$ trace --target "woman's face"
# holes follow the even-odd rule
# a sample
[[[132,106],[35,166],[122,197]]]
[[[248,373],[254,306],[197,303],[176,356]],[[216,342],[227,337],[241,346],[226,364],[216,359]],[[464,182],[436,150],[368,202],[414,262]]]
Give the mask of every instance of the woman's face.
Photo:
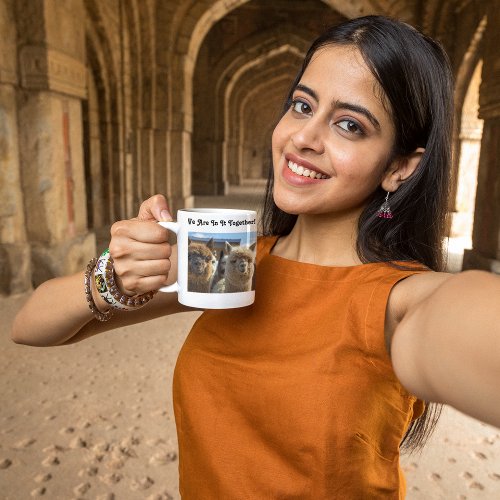
[[[358,49],[350,46],[328,46],[317,51],[312,58],[293,94],[292,105],[274,129],[272,141],[274,178],[274,199],[277,206],[286,212],[296,214],[356,213],[361,211],[368,198],[381,183],[387,169],[395,136],[393,123],[381,100],[378,83],[366,65]]]

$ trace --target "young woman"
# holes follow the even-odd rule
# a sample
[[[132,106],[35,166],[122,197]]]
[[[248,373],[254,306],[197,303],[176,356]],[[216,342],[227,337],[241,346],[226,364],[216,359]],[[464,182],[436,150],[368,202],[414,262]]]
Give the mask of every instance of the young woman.
[[[405,484],[399,466],[400,445],[421,446],[436,416],[427,402],[444,403],[491,424],[500,426],[500,278],[485,272],[471,271],[453,275],[443,273],[443,229],[447,204],[452,106],[452,80],[447,58],[438,44],[406,24],[370,15],[330,29],[313,43],[288,97],[272,139],[273,170],[270,174],[263,220],[263,236],[258,242],[256,304],[242,309],[206,311],[195,324],[179,355],[174,378],[174,403],[180,450],[180,489],[184,498],[208,499],[279,498],[313,499],[404,498]],[[48,281],[37,289],[15,320],[12,337],[16,342],[34,345],[59,345],[78,341],[106,330],[185,310],[171,294],[156,294],[148,304],[134,312],[116,312],[109,321],[97,321],[88,308],[80,274]],[[119,290],[128,297],[148,293],[176,280],[175,248],[168,245],[166,231],[155,221],[172,219],[165,199],[158,195],[144,202],[136,219],[114,223],[109,246]],[[90,279],[87,289],[96,315],[102,317],[109,309]]]

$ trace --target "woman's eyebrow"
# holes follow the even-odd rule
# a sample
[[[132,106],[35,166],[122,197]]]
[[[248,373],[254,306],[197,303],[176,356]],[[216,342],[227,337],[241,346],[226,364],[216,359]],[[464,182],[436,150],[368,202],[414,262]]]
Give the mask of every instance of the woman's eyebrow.
[[[342,101],[335,101],[332,106],[333,109],[344,109],[359,113],[365,116],[378,131],[380,131],[380,123],[376,118],[369,110],[362,106],[355,104]],[[309,95],[319,103],[319,96],[314,90],[307,86],[300,83],[296,85],[295,89],[303,92]]]
[[[317,94],[314,90],[307,86],[300,83],[296,85],[295,90],[299,90],[310,95],[310,96],[318,102],[319,102],[319,99]]]
[[[341,101],[335,101],[333,105],[332,104],[333,109],[344,109],[359,113],[365,116],[378,131],[380,131],[380,123],[372,113],[367,109],[359,105]]]

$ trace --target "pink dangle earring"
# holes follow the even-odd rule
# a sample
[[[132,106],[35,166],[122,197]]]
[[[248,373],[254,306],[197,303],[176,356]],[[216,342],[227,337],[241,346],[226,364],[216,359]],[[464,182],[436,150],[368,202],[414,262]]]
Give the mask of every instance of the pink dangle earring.
[[[393,216],[388,199],[390,194],[388,191],[384,202],[379,209],[377,216],[380,218],[388,219],[392,219],[394,217]]]

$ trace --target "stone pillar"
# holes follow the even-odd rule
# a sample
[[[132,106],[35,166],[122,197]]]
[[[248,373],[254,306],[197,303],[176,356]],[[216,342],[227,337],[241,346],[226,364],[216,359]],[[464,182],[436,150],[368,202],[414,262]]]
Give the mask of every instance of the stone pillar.
[[[478,268],[492,271],[500,274],[500,54],[498,50],[499,39],[498,28],[500,21],[500,10],[492,8],[495,2],[490,2],[487,14],[488,18],[484,41],[484,52],[482,82],[480,90],[480,103],[479,116],[484,122],[479,168],[473,232],[473,248],[465,252],[464,259],[464,269]]]
[[[186,56],[174,55],[171,72],[179,77],[172,80],[171,97],[171,103],[168,132],[168,159],[167,198],[171,207],[174,211],[180,208],[193,206],[194,198],[192,194],[191,179],[191,144],[193,127],[192,106],[192,86],[190,80],[185,85],[185,69],[191,76],[193,72],[193,62],[186,63]]]
[[[31,247],[32,281],[35,286],[49,278],[83,270],[87,261],[95,252],[95,235],[87,231],[86,197],[84,167],[83,163],[81,99],[86,98],[85,38],[83,18],[85,14],[82,0],[70,0],[63,2],[55,0],[19,0],[15,2],[17,22],[17,41],[19,49],[20,87],[17,93],[20,162],[22,174],[22,186],[26,196],[24,202],[27,236]]]
[[[0,295],[5,295],[24,292],[31,289],[31,277],[30,250],[27,240],[23,199],[21,188],[18,140],[18,119],[16,105],[16,88],[18,83],[16,49],[16,30],[13,11],[11,2],[0,2],[0,32],[2,36],[0,42]]]

